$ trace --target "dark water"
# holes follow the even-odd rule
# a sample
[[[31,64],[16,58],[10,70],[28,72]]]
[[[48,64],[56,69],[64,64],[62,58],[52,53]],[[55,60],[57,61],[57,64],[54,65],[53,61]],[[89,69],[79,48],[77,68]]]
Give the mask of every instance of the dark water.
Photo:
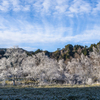
[[[0,90],[0,100],[100,100],[100,87],[93,87],[77,88],[30,88],[32,87],[28,88],[9,88],[1,87]]]

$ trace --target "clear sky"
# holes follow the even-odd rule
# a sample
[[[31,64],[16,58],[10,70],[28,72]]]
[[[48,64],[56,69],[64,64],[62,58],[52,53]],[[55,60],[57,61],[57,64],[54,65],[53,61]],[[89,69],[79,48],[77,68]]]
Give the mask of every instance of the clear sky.
[[[33,51],[39,48],[43,50],[54,51],[58,48],[64,48],[65,45],[69,44],[76,45],[74,44],[85,45],[90,46],[90,44],[99,42],[100,40],[100,0],[0,0],[0,48],[7,48],[12,47],[17,45],[20,47],[25,49],[29,51]]]

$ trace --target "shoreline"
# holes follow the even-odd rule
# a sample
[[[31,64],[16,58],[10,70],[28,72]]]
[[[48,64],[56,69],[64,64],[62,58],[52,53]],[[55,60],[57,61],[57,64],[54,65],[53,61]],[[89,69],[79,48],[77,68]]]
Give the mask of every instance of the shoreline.
[[[0,88],[80,88],[93,87],[100,87],[100,82],[99,84],[85,85],[69,85],[71,84],[63,85],[58,84],[56,85],[39,85],[35,86],[31,85],[14,85],[16,86],[10,85],[0,86]]]

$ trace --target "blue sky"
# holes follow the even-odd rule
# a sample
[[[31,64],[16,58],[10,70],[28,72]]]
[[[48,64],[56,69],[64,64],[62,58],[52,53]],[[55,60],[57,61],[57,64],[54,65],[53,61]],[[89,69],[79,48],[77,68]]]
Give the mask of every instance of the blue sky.
[[[74,44],[85,45],[90,46],[90,44],[99,42],[100,40],[100,0],[0,0],[0,48],[7,48],[12,47],[17,45],[20,47],[25,49],[29,51],[33,51],[39,48],[43,50],[54,51],[58,48],[64,48],[65,45],[69,44],[76,45]]]

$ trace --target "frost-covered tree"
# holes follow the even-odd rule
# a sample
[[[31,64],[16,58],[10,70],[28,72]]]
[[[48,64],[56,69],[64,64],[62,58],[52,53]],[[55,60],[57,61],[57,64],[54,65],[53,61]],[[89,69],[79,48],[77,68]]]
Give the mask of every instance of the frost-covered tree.
[[[7,49],[5,52],[4,57],[3,56],[0,60],[0,80],[2,81],[7,79],[12,78],[14,86],[15,84],[16,79],[20,79],[21,78],[26,79],[33,80],[39,84],[39,85],[48,84],[56,84],[58,83],[63,84],[61,83],[70,84],[91,84],[98,81],[99,83],[100,81],[100,45],[98,45],[97,48],[93,47],[93,52],[90,52],[88,56],[84,56],[82,53],[80,56],[80,58],[72,58],[71,61],[68,62],[67,65],[65,64],[63,59],[58,61],[50,58],[43,53],[43,52],[35,54],[35,55],[28,56],[26,52],[22,49],[18,48]]]

